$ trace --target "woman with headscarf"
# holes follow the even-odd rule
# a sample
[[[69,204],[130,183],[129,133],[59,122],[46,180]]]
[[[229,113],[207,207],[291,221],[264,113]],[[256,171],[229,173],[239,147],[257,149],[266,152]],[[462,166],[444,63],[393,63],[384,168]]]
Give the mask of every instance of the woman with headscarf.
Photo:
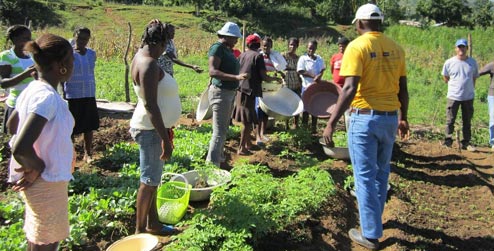
[[[242,122],[243,126],[241,131],[241,135],[239,147],[237,154],[242,155],[249,155],[252,144],[251,139],[252,125],[258,123],[255,108],[255,99],[258,97],[262,97],[262,89],[261,85],[262,81],[276,81],[281,82],[281,79],[275,77],[271,77],[266,74],[266,68],[263,56],[258,51],[261,45],[261,41],[256,35],[249,35],[246,40],[247,50],[241,54],[239,59],[240,63],[240,72],[249,74],[250,78],[245,80],[241,80],[239,88],[237,92],[235,103],[235,108],[233,114],[233,118],[237,121]]]

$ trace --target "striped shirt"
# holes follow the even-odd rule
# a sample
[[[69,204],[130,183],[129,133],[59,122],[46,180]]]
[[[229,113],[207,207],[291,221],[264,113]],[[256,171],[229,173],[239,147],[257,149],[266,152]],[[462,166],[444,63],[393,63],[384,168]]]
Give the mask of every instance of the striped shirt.
[[[12,71],[9,77],[13,77],[21,73],[30,66],[34,64],[34,61],[30,57],[25,59],[17,57],[13,49],[9,49],[0,53],[0,65],[11,65]],[[15,108],[16,101],[21,92],[22,92],[34,78],[30,77],[23,80],[15,86],[9,88],[9,95],[6,101],[7,106],[12,107],[10,108]]]
[[[285,82],[287,87],[292,90],[297,90],[301,88],[302,87],[302,83],[299,75],[296,70],[299,57],[298,55],[295,55],[295,57],[290,57],[287,52],[282,55],[284,56],[287,63],[285,78]]]

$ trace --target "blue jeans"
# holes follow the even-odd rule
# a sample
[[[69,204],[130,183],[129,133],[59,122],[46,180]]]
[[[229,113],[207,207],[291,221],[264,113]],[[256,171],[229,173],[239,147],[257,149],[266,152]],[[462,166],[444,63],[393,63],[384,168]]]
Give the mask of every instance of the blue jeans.
[[[489,120],[489,136],[490,136],[489,140],[489,144],[492,146],[494,146],[494,96],[488,96],[488,102]]]
[[[377,239],[383,236],[382,216],[387,194],[387,187],[390,170],[390,162],[398,125],[398,117],[395,115],[384,115],[360,114],[352,113],[350,119],[350,123],[348,135],[348,143],[355,181],[355,189],[358,203],[360,222],[363,236],[367,238]]]
[[[230,120],[232,112],[233,103],[236,95],[236,90],[221,89],[211,84],[208,91],[209,99],[209,103],[212,109],[213,115],[212,121],[213,123],[213,128],[212,137],[210,141],[209,148],[207,156],[206,161],[210,162],[219,167],[221,162],[225,161],[224,150],[224,145],[229,127]]]
[[[160,159],[162,152],[162,148],[161,144],[162,140],[156,130],[142,130],[131,128],[129,131],[133,139],[139,144],[140,162],[140,182],[146,185],[151,186],[158,186],[161,181],[162,170],[163,172],[164,161]]]

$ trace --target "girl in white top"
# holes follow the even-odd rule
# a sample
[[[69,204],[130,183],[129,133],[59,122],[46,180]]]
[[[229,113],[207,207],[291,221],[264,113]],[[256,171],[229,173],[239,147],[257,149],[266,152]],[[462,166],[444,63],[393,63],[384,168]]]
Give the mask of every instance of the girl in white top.
[[[38,75],[38,80],[32,82],[18,97],[16,107],[7,124],[10,132],[15,134],[12,141],[12,157],[10,167],[9,181],[14,183],[13,190],[20,191],[25,203],[25,214],[24,229],[28,242],[28,250],[57,250],[59,242],[69,236],[68,203],[68,181],[72,179],[71,170],[73,151],[71,136],[74,121],[67,105],[56,91],[59,84],[69,79],[73,70],[73,59],[72,48],[69,42],[63,38],[52,34],[44,34],[35,41],[28,42],[25,48],[32,53]]]
[[[309,42],[307,48],[307,53],[301,56],[297,64],[297,71],[300,75],[302,79],[302,85],[301,96],[303,96],[304,91],[311,85],[314,83],[320,82],[326,68],[323,59],[319,55],[315,54],[317,47],[317,40],[313,40]],[[317,124],[317,116],[311,116],[311,132],[316,134]],[[307,126],[309,114],[304,111],[302,117],[302,125]]]

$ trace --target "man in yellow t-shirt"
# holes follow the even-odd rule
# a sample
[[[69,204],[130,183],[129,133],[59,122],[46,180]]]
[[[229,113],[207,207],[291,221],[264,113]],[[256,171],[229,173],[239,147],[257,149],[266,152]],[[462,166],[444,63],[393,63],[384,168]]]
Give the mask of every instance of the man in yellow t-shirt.
[[[356,29],[360,36],[349,44],[343,56],[340,75],[345,77],[345,83],[335,109],[328,122],[323,134],[324,140],[328,146],[334,146],[332,137],[338,120],[349,106],[351,115],[348,133],[348,143],[355,180],[355,187],[358,203],[361,231],[354,228],[349,230],[349,237],[358,244],[373,250],[378,249],[379,243],[378,239],[383,235],[382,215],[386,198],[391,156],[397,130],[401,138],[408,138],[408,124],[407,120],[408,98],[405,59],[405,52],[399,45],[379,31],[383,18],[383,14],[375,4],[365,4],[358,9],[354,21]]]

